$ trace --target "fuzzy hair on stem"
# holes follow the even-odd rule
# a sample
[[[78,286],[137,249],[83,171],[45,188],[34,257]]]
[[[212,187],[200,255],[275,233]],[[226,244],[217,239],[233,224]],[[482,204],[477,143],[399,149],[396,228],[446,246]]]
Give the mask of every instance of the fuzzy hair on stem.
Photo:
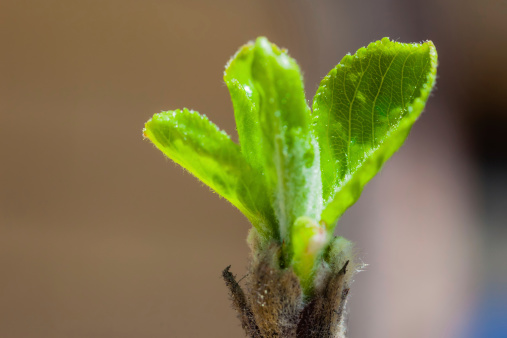
[[[344,338],[346,333],[345,318],[345,308],[353,275],[359,270],[356,264],[338,259],[334,260],[334,264],[322,264],[318,269],[318,285],[311,296],[304,297],[299,279],[291,268],[280,269],[280,254],[281,248],[278,243],[271,243],[267,249],[259,250],[255,249],[258,244],[251,233],[249,237],[253,252],[258,254],[251,259],[251,265],[247,276],[244,291],[230,271],[230,265],[223,271],[222,275],[228,289],[232,304],[248,337],[274,337],[301,338],[305,337],[334,338]]]

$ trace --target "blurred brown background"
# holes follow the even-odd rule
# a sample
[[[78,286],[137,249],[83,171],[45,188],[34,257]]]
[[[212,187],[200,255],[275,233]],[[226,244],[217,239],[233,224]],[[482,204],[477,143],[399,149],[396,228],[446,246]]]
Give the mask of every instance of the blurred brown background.
[[[505,1],[422,0],[334,1],[273,0],[253,1],[158,1],[154,0],[44,1],[1,0],[0,11],[0,337],[243,337],[219,273],[229,264],[238,276],[244,275],[248,252],[245,239],[249,225],[240,213],[160,154],[141,134],[144,122],[156,111],[186,107],[198,110],[231,134],[236,135],[232,107],[222,76],[224,65],[239,46],[261,35],[288,49],[304,70],[308,96],[311,100],[321,78],[348,52],[386,36],[405,42],[433,39],[440,56],[438,87],[404,147],[366,189],[360,201],[341,220],[337,232],[356,241],[359,255],[370,266],[356,277],[350,303],[349,337],[353,338],[460,337],[506,337],[507,293],[507,140],[507,80],[507,7]]]

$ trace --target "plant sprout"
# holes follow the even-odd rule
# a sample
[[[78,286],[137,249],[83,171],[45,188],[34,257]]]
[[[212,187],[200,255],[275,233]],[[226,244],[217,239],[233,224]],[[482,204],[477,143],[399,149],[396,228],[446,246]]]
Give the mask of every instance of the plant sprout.
[[[405,44],[384,38],[358,50],[354,55],[347,55],[323,78],[310,107],[305,96],[303,81],[298,63],[283,50],[261,37],[254,42],[243,45],[227,64],[224,77],[231,96],[239,139],[239,145],[203,115],[185,108],[156,114],[145,124],[144,135],[167,156],[187,170],[240,210],[253,225],[248,239],[252,254],[245,290],[241,288],[228,268],[222,273],[246,334],[252,337],[342,337],[345,333],[343,313],[351,280],[359,265],[354,259],[353,246],[348,240],[334,235],[337,220],[359,197],[364,187],[404,142],[413,124],[422,112],[436,78],[437,54],[432,42]]]

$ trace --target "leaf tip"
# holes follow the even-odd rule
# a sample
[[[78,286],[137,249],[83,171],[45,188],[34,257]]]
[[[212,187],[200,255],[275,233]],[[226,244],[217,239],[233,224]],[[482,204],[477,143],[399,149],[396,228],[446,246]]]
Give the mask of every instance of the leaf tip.
[[[259,36],[256,40],[255,42],[255,46],[269,51],[273,49],[272,45],[267,38],[263,36]]]
[[[226,64],[225,66],[224,73],[224,79],[226,82],[230,80],[228,74],[229,70],[234,67],[234,64],[239,60],[243,60],[249,57],[249,53],[252,49],[254,45],[254,41],[250,41],[241,47],[240,48],[229,60]]]

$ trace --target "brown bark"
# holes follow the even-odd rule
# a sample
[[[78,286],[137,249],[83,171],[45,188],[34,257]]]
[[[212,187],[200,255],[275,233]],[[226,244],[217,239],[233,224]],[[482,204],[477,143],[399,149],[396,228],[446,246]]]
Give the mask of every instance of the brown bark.
[[[274,337],[301,338],[306,337],[333,338],[345,338],[344,312],[349,290],[349,284],[351,277],[355,271],[348,269],[349,261],[345,262],[341,267],[325,266],[321,267],[319,274],[319,282],[311,296],[304,296],[298,278],[291,268],[281,269],[278,263],[279,251],[279,246],[271,245],[270,247],[256,252],[262,252],[262,256],[253,258],[249,273],[246,279],[245,292],[238,284],[228,267],[223,271],[223,276],[230,293],[234,309],[238,312],[238,316],[248,337]]]

